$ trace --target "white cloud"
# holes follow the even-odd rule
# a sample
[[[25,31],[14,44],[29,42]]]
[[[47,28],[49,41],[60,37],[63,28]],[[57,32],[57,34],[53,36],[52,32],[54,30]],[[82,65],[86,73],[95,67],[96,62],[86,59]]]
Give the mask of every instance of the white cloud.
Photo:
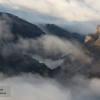
[[[4,3],[4,0],[0,0],[0,3]]]
[[[59,83],[53,79],[47,78],[43,78],[38,75],[27,74],[23,74],[19,76],[8,78],[4,75],[0,73],[0,86],[10,86],[11,88],[11,96],[9,97],[0,97],[3,100],[23,100],[21,99],[28,100],[99,100],[100,98],[100,79],[90,79],[90,80],[80,77],[75,77],[69,80],[69,82],[66,78],[65,80],[67,80],[67,85],[69,86],[63,85],[63,86]]]
[[[95,30],[95,28],[100,22],[100,0],[96,1],[92,0],[1,0],[0,3],[0,11],[11,13],[16,15],[32,23],[53,23],[62,26],[64,26],[64,28],[72,32],[76,32],[84,34],[91,33]]]
[[[34,55],[30,54],[32,57],[33,58],[39,61],[40,63],[44,63],[46,65],[51,69],[53,69],[57,68],[57,67],[62,65],[64,61],[64,59],[53,60],[51,59],[46,59],[38,55]]]
[[[15,8],[17,7],[22,8],[20,7],[25,8],[35,10],[42,13],[50,14],[58,16],[70,21],[74,20],[81,21],[96,19],[100,19],[99,15],[100,16],[99,10],[100,12],[99,7],[100,9],[100,0],[96,1],[90,0],[84,0],[84,2],[79,2],[79,0],[67,0],[69,1],[65,0],[16,0],[18,1],[14,0],[4,0],[4,3],[10,5]]]
[[[17,52],[22,53],[27,53],[25,54],[29,53],[36,54],[41,56],[45,59],[45,63],[51,67],[51,69],[55,67],[54,66],[56,67],[62,64],[63,62],[64,61],[59,59],[60,58],[60,56],[64,54],[68,54],[71,53],[72,55],[71,59],[74,60],[76,59],[80,61],[80,62],[87,63],[91,63],[91,61],[92,59],[87,55],[86,54],[84,51],[84,50],[80,45],[80,44],[75,41],[71,41],[73,42],[57,37],[57,36],[48,35],[44,35],[36,39],[28,39],[18,38],[20,39],[16,42],[18,43],[9,43],[5,45],[4,46],[1,52],[1,53],[4,57],[8,56],[13,53]],[[56,61],[52,62],[50,59],[46,60],[46,58],[52,58],[52,59],[54,58],[59,60],[60,62],[57,64],[58,61]]]
[[[68,100],[69,96],[67,95],[70,93],[62,91],[64,89],[60,90],[60,86],[55,80],[49,79],[45,79],[37,75],[27,74],[22,75],[20,76],[9,78],[4,78],[5,76],[1,74],[0,75],[0,85],[3,86],[10,86],[11,88],[11,96],[9,97],[4,98],[6,97],[0,98],[3,100],[23,100],[21,99],[28,100],[66,100],[66,97]]]

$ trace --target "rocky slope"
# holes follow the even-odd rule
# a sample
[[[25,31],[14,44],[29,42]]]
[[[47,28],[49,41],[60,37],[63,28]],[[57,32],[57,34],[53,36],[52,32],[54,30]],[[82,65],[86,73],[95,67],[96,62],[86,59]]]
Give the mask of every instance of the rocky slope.
[[[85,39],[84,46],[97,58],[99,58],[100,56],[100,26],[99,24],[96,28],[96,32],[95,30],[94,34],[88,34]]]

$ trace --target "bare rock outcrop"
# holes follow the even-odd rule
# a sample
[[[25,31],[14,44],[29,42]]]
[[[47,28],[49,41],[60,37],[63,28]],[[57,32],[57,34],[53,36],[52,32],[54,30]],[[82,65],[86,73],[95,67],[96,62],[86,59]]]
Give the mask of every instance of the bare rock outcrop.
[[[99,24],[96,28],[95,34],[99,34],[100,36],[100,26]]]
[[[87,34],[85,38],[85,41],[83,41],[87,44],[88,43],[92,43],[96,41],[99,37],[100,33],[100,26],[99,24],[96,28],[95,33],[93,34]]]

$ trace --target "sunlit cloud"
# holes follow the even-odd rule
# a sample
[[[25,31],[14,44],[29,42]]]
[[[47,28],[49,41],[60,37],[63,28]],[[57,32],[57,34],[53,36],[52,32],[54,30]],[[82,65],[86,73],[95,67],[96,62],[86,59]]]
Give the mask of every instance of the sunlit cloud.
[[[55,15],[63,18],[70,21],[74,20],[81,21],[96,19],[100,19],[100,9],[99,11],[100,3],[99,4],[100,0],[96,1],[90,0],[83,0],[83,2],[79,0],[54,0],[56,1],[52,0],[16,0],[18,1],[14,0],[3,0],[0,2],[3,2],[5,4],[11,5],[13,9],[14,8],[25,8],[38,11],[39,12],[49,14]]]

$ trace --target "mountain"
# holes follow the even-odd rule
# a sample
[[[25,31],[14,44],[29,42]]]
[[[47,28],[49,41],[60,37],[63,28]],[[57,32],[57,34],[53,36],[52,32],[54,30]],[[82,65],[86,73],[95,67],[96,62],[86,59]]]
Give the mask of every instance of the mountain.
[[[21,73],[30,73],[28,72],[35,74],[39,74],[43,76],[49,76],[49,73],[51,69],[48,68],[45,64],[41,63],[38,63],[40,62],[26,55],[22,54],[11,54],[11,55],[6,57],[2,57],[2,55],[0,55],[0,71],[4,73],[5,74],[12,76],[13,75],[17,75]]]
[[[87,52],[86,55],[87,55],[93,60],[88,63],[89,62],[85,62],[83,63],[82,59],[76,59],[72,60],[72,56],[73,58],[72,54],[67,55],[65,58],[64,63],[60,66],[52,70],[51,75],[51,77],[56,78],[59,80],[67,79],[77,75],[81,75],[79,76],[83,75],[88,78],[94,78],[94,77],[98,78],[96,77],[100,78],[100,26],[99,24],[96,28],[96,32],[95,30],[94,34],[87,34],[84,41],[84,45],[83,43],[84,48],[81,49],[85,52]]]
[[[96,32],[95,30],[94,34],[88,34],[85,39],[84,45],[96,58],[100,58],[100,26],[99,24],[96,28]]]
[[[6,20],[8,25],[10,22],[11,28],[11,33],[17,38],[18,35],[23,37],[24,38],[35,38],[45,34],[47,33],[45,33],[37,26],[22,19],[21,19],[14,15],[7,13],[0,13],[0,17],[2,17],[0,19],[2,20]]]
[[[72,53],[60,58],[59,57],[55,59],[62,59],[64,60],[63,64],[54,69],[51,70],[50,68],[43,63],[40,63],[38,60],[34,59],[28,55],[24,54],[23,51],[19,50],[18,52],[14,52],[10,54],[7,56],[3,56],[1,50],[6,46],[8,46],[9,42],[7,42],[5,43],[4,41],[0,40],[0,71],[8,75],[16,75],[22,73],[32,73],[39,74],[43,76],[48,76],[54,78],[60,79],[61,80],[67,78],[67,79],[73,76],[78,75],[83,75],[89,78],[96,77],[100,77],[100,55],[100,40],[99,36],[100,30],[100,26],[97,26],[96,30],[94,34],[89,34],[85,36],[77,33],[72,33],[56,25],[52,24],[47,24],[43,27],[45,30],[46,31],[41,30],[43,29],[39,27],[38,26],[28,22],[15,16],[11,14],[5,13],[0,13],[0,20],[6,20],[6,24],[10,25],[11,27],[10,31],[14,36],[14,41],[11,41],[10,43],[10,47],[14,42],[16,45],[16,41],[19,39],[19,35],[20,36],[25,39],[31,38],[36,38],[41,36],[47,34],[46,32],[48,32],[48,34],[57,36],[61,38],[63,38],[70,41],[73,40],[80,42],[82,44],[80,44],[82,49],[85,53],[85,55],[90,56],[88,57],[92,58],[92,62],[86,63],[88,62],[84,62],[84,58],[80,59],[80,55],[73,60],[73,56]],[[45,56],[45,54],[42,54],[41,47],[40,49],[40,53]]]
[[[99,67],[100,63],[100,59],[96,60],[92,60],[92,63],[83,63],[83,62],[79,60],[75,60],[73,61],[68,55],[67,57],[62,65],[52,70],[50,74],[52,76],[50,77],[57,78],[59,82],[59,80],[67,79],[71,78],[78,75],[78,76],[82,76],[83,75],[88,78],[93,78],[95,77],[98,78],[96,77],[100,78],[100,65]]]
[[[0,20],[2,21],[6,21],[6,24],[10,26],[11,35],[12,34],[14,35],[14,39],[9,42],[10,41],[2,41],[5,40],[0,38],[0,72],[4,72],[3,73],[11,76],[13,75],[17,75],[21,73],[30,73],[28,72],[35,74],[33,73],[38,74],[39,74],[43,76],[49,76],[48,74],[51,69],[48,68],[44,63],[40,63],[40,62],[32,58],[28,55],[22,54],[24,53],[17,51],[19,52],[13,52],[12,54],[12,52],[8,55],[4,56],[2,54],[2,49],[4,49],[5,45],[8,46],[10,42],[11,45],[14,41],[15,44],[19,38],[20,35],[23,38],[36,38],[41,36],[42,35],[47,34],[45,33],[37,26],[26,21],[19,18],[18,17],[11,14],[5,13],[0,13]],[[10,49],[13,49],[13,48],[9,46]],[[11,50],[13,51],[15,50]]]
[[[84,43],[85,35],[83,35],[76,33],[72,33],[54,24],[46,24],[45,27],[45,29],[53,35],[57,35],[56,36],[70,40],[73,39],[78,41],[82,43]]]
[[[10,22],[11,28],[11,33],[16,37],[14,38],[18,38],[18,36],[22,36],[24,38],[34,38],[42,36],[40,35],[45,35],[46,33],[41,30],[43,29],[41,29],[36,25],[28,22],[20,18],[19,18],[16,16],[12,14],[6,13],[0,13],[0,19],[2,20],[6,20],[8,25]],[[47,24],[44,26],[45,30],[47,30],[50,34],[55,35],[59,37],[65,38],[68,39],[73,39],[77,40],[82,43],[84,42],[84,40],[85,36],[77,33],[73,33],[69,32],[66,30],[62,28],[57,26],[58,25],[51,24]]]

